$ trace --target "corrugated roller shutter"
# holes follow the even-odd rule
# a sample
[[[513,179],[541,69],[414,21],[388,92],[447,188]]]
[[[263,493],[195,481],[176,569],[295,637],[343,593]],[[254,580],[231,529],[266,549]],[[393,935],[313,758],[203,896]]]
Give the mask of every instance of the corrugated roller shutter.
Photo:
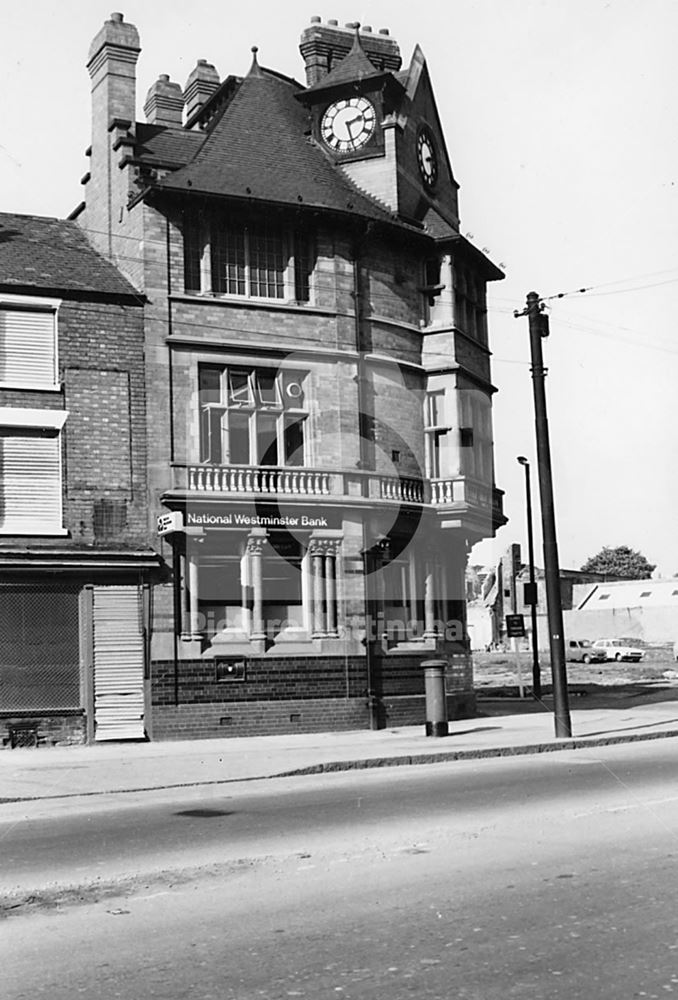
[[[93,593],[94,685],[95,741],[144,738],[144,647],[142,621],[141,594],[137,587],[95,587]]]
[[[59,530],[62,526],[61,501],[61,472],[60,439],[58,432],[21,430],[17,431],[9,428],[0,428],[1,495],[0,524],[5,528],[30,533],[37,528]]]
[[[0,309],[0,382],[21,386],[53,388],[56,381],[56,358],[55,343],[56,313],[52,311],[34,311],[14,309]]]

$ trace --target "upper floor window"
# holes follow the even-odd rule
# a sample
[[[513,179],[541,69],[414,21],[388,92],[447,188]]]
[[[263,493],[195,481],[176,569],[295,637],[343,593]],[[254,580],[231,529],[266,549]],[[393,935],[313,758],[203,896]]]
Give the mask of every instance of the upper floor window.
[[[487,345],[486,312],[486,293],[484,280],[463,266],[457,265],[455,269],[455,294],[454,301],[455,325],[468,335]]]
[[[0,480],[0,533],[30,535],[63,535],[62,500],[61,431],[68,415],[67,411],[7,407],[0,409],[0,466],[2,473]]]
[[[427,393],[425,399],[424,427],[425,439],[425,465],[427,478],[435,479],[441,477],[441,444],[443,436],[447,433],[448,429],[445,423],[444,414],[445,392],[441,390]]]
[[[458,395],[458,414],[460,423],[459,434],[459,443],[462,449],[461,460],[462,473],[485,482],[491,482],[493,478],[493,457],[492,434],[491,399],[485,392],[473,389],[464,389]]]
[[[60,303],[56,300],[31,298],[4,294],[0,296],[0,386],[19,388],[54,390],[58,389],[57,325],[57,311]]]
[[[216,217],[209,222],[188,222],[184,229],[184,272],[186,292],[198,292],[260,300],[311,302],[311,277],[315,263],[314,241],[309,234],[291,231],[274,221],[257,221],[240,222],[231,218]]]
[[[295,371],[203,364],[198,371],[200,406],[200,458],[203,463],[284,466],[304,466],[306,445],[305,424],[306,417],[304,381],[306,373]]]

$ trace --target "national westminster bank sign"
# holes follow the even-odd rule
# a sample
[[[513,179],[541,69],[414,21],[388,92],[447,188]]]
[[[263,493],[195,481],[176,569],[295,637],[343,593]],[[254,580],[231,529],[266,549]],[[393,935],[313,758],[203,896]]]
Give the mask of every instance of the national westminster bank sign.
[[[341,510],[333,507],[314,507],[270,504],[262,502],[245,504],[189,504],[183,509],[161,514],[157,519],[158,534],[163,535],[181,531],[191,527],[204,529],[247,528],[258,527],[287,530],[293,529],[304,530],[341,527]]]

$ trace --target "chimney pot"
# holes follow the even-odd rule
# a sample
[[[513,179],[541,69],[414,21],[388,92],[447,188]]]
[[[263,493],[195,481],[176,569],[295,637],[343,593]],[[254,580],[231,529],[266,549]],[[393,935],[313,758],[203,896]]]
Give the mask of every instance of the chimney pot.
[[[312,24],[317,23],[321,23],[321,17],[316,15],[312,16],[311,15],[310,21]]]
[[[117,12],[113,12],[110,16],[110,20],[116,22],[120,23],[124,21],[124,17],[123,13]]]
[[[161,74],[158,79],[149,90],[144,105],[144,110],[148,123],[166,126],[181,126],[184,100],[181,88],[178,83],[171,82],[168,74]]]
[[[190,121],[193,117],[203,106],[220,85],[220,78],[214,66],[207,59],[199,59],[195,67],[190,74],[186,82],[184,90],[184,98],[186,109],[187,121]]]
[[[360,40],[362,48],[377,71],[398,72],[402,64],[399,46],[391,36],[388,29],[380,29],[379,34],[370,26],[361,27],[358,22],[350,22],[340,28],[337,19],[332,19],[322,24],[314,21],[310,26],[303,30],[300,41],[300,50],[305,63],[307,86],[313,87],[326,77],[332,68],[338,64],[348,55],[355,40],[349,32],[360,31]]]

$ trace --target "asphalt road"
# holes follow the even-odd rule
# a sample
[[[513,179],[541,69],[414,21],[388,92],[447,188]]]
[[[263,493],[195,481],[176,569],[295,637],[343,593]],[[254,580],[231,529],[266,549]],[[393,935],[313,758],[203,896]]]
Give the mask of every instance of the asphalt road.
[[[678,909],[675,904],[678,845],[678,767],[673,740],[537,757],[480,761],[252,783],[229,794],[140,797],[122,807],[118,797],[99,803],[96,811],[65,811],[36,804],[31,819],[9,814],[0,830],[4,886],[33,884],[38,902],[17,907],[3,924],[0,942],[4,998],[89,997],[237,998],[340,997],[362,1000],[411,997],[546,1000],[658,997],[678,990]],[[83,887],[80,906],[62,888],[70,881]]]

